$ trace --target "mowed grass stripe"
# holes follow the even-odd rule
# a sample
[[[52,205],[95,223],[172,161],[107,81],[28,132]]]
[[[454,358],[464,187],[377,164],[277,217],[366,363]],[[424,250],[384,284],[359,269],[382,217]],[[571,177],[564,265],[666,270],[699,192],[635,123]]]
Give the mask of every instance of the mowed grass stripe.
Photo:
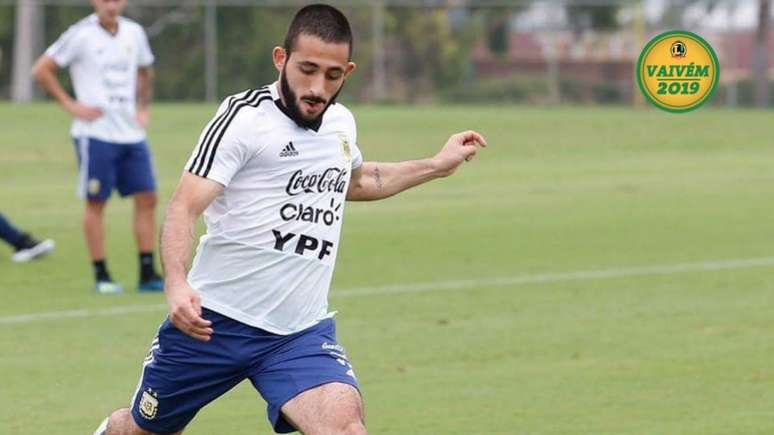
[[[346,297],[402,293],[425,292],[443,290],[462,290],[483,287],[498,287],[558,282],[631,277],[636,276],[663,275],[699,271],[709,271],[774,266],[774,256],[754,258],[706,261],[702,262],[662,265],[627,267],[597,270],[538,274],[478,279],[415,283],[345,289],[332,292],[331,297]],[[96,309],[80,309],[4,316],[0,317],[0,324],[17,324],[51,320],[113,316],[164,309],[165,304],[145,304]]]

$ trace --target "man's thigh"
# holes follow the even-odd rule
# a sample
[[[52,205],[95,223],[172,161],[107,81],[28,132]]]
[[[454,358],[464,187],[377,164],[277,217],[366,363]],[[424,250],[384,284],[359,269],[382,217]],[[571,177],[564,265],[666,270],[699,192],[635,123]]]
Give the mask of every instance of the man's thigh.
[[[247,365],[241,353],[243,342],[238,333],[243,326],[232,320],[205,309],[202,316],[213,322],[214,333],[209,342],[198,341],[184,334],[167,320],[162,324],[143,365],[142,375],[137,389],[132,399],[130,411],[135,424],[145,431],[156,434],[169,434],[181,431],[194,417],[201,408],[222,395],[246,378]]]
[[[74,143],[79,166],[78,195],[83,199],[102,202],[109,198],[116,183],[117,174],[116,161],[120,150],[119,145],[110,143],[87,137],[74,138]]]
[[[329,413],[320,414],[315,412],[301,414],[293,411],[296,407],[291,406],[291,411],[298,421],[291,421],[284,411],[286,406],[294,400],[315,401],[320,398],[320,394],[337,398],[338,405],[334,408],[350,421],[361,412],[362,408],[357,381],[344,347],[337,343],[335,333],[335,320],[330,317],[307,329],[291,335],[279,338],[275,343],[276,351],[272,352],[265,358],[257,359],[258,363],[251,368],[250,379],[266,401],[268,418],[277,433],[288,433],[296,430],[318,426],[321,418]],[[308,416],[316,419],[313,426],[304,426]],[[342,419],[338,417],[321,423],[339,424]],[[355,421],[360,422],[359,417]]]
[[[284,418],[303,433],[309,435],[364,433],[364,410],[361,396],[358,390],[351,385],[335,382],[322,385],[303,392],[289,401],[281,408]]]
[[[156,188],[155,171],[147,142],[144,141],[139,143],[122,145],[122,150],[120,158],[117,164],[117,175],[116,186],[121,196],[126,196],[144,192],[154,192]]]

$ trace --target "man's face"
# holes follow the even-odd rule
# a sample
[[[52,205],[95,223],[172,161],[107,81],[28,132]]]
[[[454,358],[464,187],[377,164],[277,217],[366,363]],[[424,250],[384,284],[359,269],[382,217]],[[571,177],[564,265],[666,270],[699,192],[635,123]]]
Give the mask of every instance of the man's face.
[[[280,79],[282,92],[287,108],[305,124],[314,124],[332,102],[340,90],[347,75],[355,69],[355,64],[349,61],[349,45],[345,43],[328,43],[315,36],[300,34],[297,39],[292,53],[288,56],[284,49],[278,47],[273,50],[275,65],[280,72]]]
[[[111,22],[116,20],[121,14],[126,4],[126,0],[91,0],[93,6],[97,15],[101,20]]]

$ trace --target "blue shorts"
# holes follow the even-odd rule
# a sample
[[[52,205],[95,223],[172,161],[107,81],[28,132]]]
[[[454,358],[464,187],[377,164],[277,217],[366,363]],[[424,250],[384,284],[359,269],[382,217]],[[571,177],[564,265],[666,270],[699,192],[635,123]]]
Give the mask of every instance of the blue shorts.
[[[336,343],[334,318],[328,318],[305,330],[289,335],[277,335],[242,323],[204,308],[203,317],[212,322],[213,334],[208,342],[199,341],[184,334],[167,319],[163,322],[144,362],[140,383],[132,399],[131,410],[135,422],[144,430],[159,434],[174,433],[183,429],[202,407],[222,395],[245,379],[249,379],[267,403],[268,418],[277,433],[289,433],[297,430],[280,414],[281,406],[300,393],[323,384],[339,382],[358,387],[354,373],[343,348]]]
[[[153,167],[149,150],[146,141],[128,144],[111,143],[88,137],[74,138],[75,147],[79,165],[79,180],[78,193],[81,198],[103,202],[109,198],[115,187],[122,197],[142,192],[151,192],[156,190],[156,185]]]

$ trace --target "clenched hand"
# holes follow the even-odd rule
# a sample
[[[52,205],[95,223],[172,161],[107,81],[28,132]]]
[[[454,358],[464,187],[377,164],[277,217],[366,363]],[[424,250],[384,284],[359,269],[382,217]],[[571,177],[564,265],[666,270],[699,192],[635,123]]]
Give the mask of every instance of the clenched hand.
[[[459,166],[464,161],[470,161],[475,157],[478,147],[487,147],[486,139],[480,134],[474,131],[470,130],[464,132],[458,133],[451,136],[444,146],[433,159],[439,173],[443,176],[451,175]]]

